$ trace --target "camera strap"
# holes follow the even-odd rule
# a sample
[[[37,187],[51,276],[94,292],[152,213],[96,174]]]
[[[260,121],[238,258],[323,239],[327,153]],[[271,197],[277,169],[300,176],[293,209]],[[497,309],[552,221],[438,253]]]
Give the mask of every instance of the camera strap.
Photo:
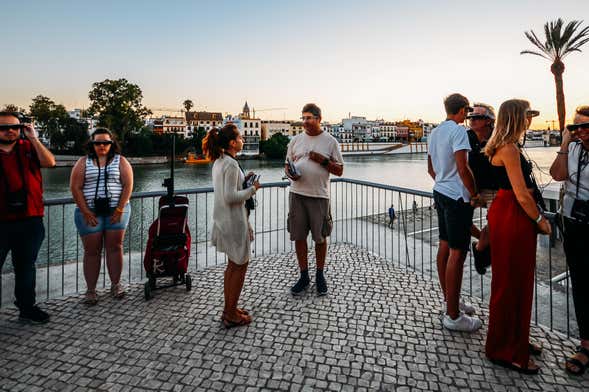
[[[226,153],[225,155],[226,155],[232,159],[237,163],[239,168],[244,176],[245,179],[245,173],[238,160],[229,154]]]
[[[101,171],[98,158],[97,159],[98,177],[97,179],[94,199],[98,199],[98,194],[99,184],[101,176]],[[108,197],[108,189],[107,185],[108,179],[108,163],[106,163],[104,169],[105,172],[104,177],[105,177],[104,182],[105,197],[109,198]]]
[[[17,157],[17,164],[21,177],[22,184],[22,188],[27,194],[27,187],[26,178],[24,170],[24,165],[21,151],[20,150],[20,143],[17,143],[14,148],[15,153]],[[2,164],[2,160],[0,158],[0,171],[4,172],[3,176],[2,174],[6,194],[10,193],[10,188],[6,174],[4,168]]]

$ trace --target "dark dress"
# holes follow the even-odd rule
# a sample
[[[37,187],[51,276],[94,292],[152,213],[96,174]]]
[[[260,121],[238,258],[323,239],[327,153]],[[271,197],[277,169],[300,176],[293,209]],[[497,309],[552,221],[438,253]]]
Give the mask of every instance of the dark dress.
[[[486,344],[486,354],[488,358],[514,363],[524,368],[528,367],[529,355],[529,335],[534,285],[534,274],[536,259],[536,246],[537,234],[535,221],[531,220],[519,204],[510,184],[505,167],[501,166],[493,166],[495,178],[499,190],[489,210],[488,217],[491,244],[492,274],[489,323]],[[520,159],[527,188],[532,188],[531,166],[520,153]]]

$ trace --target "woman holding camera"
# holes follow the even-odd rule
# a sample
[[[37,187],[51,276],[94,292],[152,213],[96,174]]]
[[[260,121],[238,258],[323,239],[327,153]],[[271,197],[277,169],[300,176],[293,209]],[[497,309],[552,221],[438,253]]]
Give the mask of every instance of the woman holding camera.
[[[573,298],[581,343],[576,349],[576,353],[566,360],[566,371],[578,376],[584,373],[589,364],[589,285],[585,282],[589,274],[589,266],[586,247],[586,242],[589,237],[589,167],[589,105],[576,108],[573,125],[568,125],[562,134],[562,144],[557,156],[550,169],[551,176],[558,181],[565,181],[565,190],[562,206],[562,211],[564,227],[564,249],[571,279]]]
[[[74,214],[75,222],[84,246],[84,274],[87,286],[84,302],[90,306],[98,302],[96,287],[100,271],[102,248],[106,249],[106,263],[111,283],[111,294],[116,298],[121,298],[126,293],[120,281],[123,264],[123,239],[130,216],[130,208],[129,201],[133,186],[133,173],[129,162],[120,155],[120,148],[112,133],[107,128],[97,128],[92,134],[88,146],[88,155],[79,159],[71,171],[70,188],[77,207]]]
[[[237,307],[238,302],[244,282],[250,255],[250,243],[253,239],[253,231],[249,223],[246,201],[252,197],[260,186],[256,179],[251,186],[244,189],[244,183],[253,173],[245,175],[236,159],[236,155],[242,150],[244,142],[235,124],[229,123],[219,130],[214,128],[209,131],[202,144],[203,150],[207,157],[214,162],[212,172],[214,196],[213,221],[211,235],[211,241],[218,251],[226,253],[228,262],[224,277],[224,291],[225,305],[221,320],[226,328],[246,325],[252,322],[252,318],[248,312]]]
[[[488,212],[488,219],[490,242],[498,245],[491,247],[491,257],[493,264],[488,332],[485,349],[487,357],[495,364],[527,374],[537,374],[540,368],[530,358],[530,354],[540,354],[541,348],[529,342],[529,334],[533,294],[537,236],[538,232],[549,234],[551,230],[550,224],[542,214],[534,197],[535,183],[532,176],[532,167],[522,154],[519,142],[531,123],[532,117],[539,113],[530,109],[529,101],[513,99],[503,103],[499,110],[496,127],[485,148],[485,153],[490,159],[494,176],[499,190]]]

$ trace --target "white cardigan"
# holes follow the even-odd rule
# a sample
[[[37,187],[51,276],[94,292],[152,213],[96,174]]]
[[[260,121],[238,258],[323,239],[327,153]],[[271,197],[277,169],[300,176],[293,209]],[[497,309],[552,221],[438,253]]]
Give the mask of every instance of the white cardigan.
[[[211,232],[211,244],[216,247],[217,251],[226,253],[228,258],[233,262],[241,265],[249,261],[250,251],[249,229],[250,227],[244,201],[254,195],[257,189],[253,186],[244,190],[242,186],[244,178],[237,162],[231,157],[223,155],[214,161],[212,172],[214,195],[213,220]]]

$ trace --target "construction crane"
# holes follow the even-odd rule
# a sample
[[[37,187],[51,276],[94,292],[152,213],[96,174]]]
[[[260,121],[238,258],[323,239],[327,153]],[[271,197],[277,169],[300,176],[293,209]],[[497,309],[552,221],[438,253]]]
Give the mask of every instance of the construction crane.
[[[256,111],[260,112],[273,111],[281,111],[288,110],[288,108],[270,108],[255,110],[257,109],[252,108],[252,109],[253,118],[256,118]]]

